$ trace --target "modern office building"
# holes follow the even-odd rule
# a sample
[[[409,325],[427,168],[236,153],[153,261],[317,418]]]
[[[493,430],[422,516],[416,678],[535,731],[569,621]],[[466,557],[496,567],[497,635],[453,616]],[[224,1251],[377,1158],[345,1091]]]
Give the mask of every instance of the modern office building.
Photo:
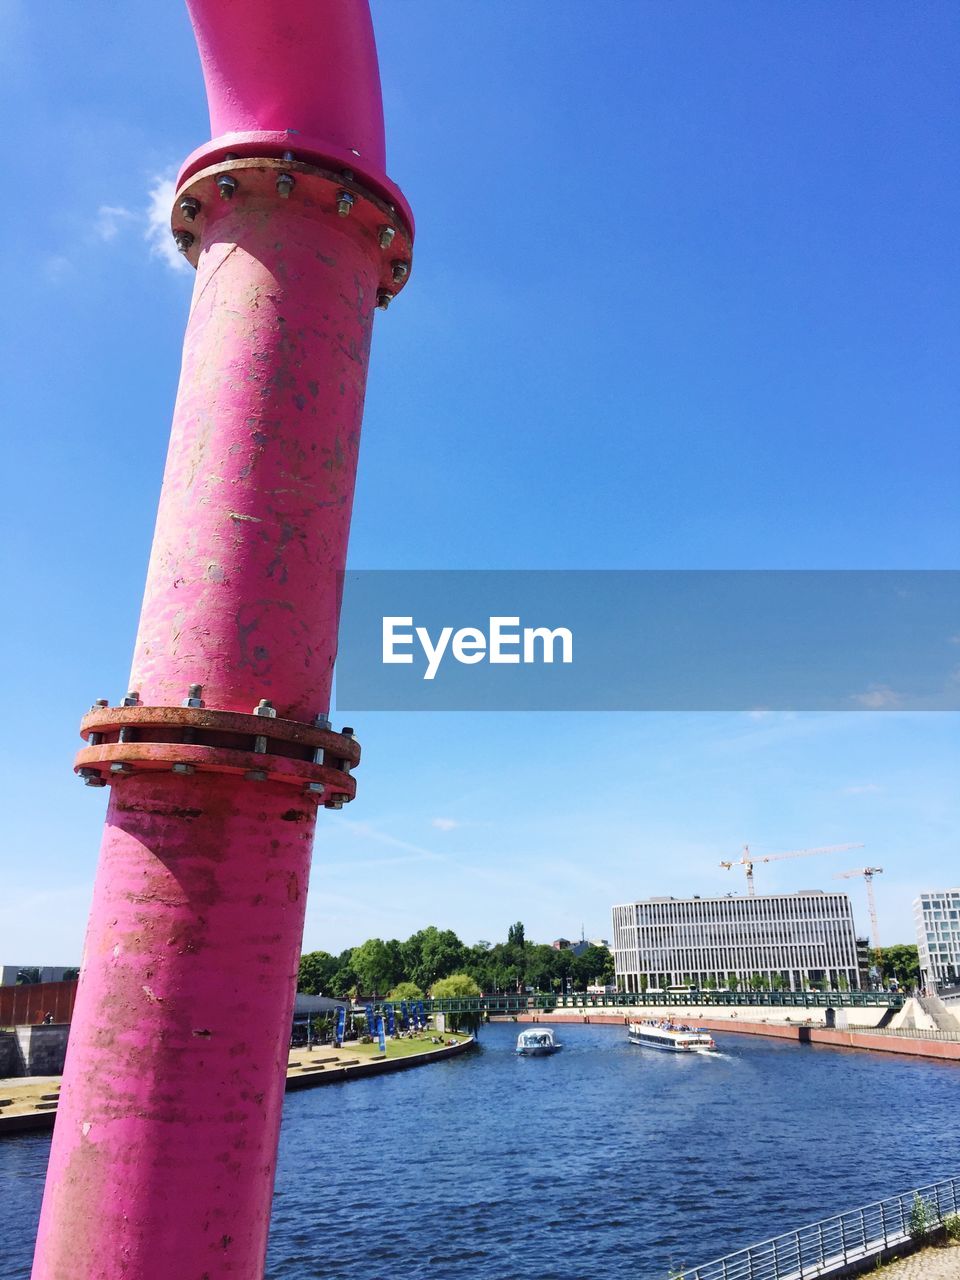
[[[920,895],[914,902],[914,914],[922,982],[925,987],[956,986],[960,981],[960,887]]]
[[[789,894],[652,899],[613,906],[613,931],[616,981],[620,990],[632,992],[663,986],[729,987],[732,974],[740,990],[761,984],[776,989],[799,990],[810,984],[853,989],[860,987],[857,941],[850,900],[845,893],[809,891]]]

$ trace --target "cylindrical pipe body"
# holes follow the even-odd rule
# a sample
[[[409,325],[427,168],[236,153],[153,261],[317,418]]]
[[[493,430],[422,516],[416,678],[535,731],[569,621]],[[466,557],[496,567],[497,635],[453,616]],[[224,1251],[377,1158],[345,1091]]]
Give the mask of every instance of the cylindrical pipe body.
[[[263,1269],[294,988],[317,799],[264,775],[223,772],[222,758],[209,769],[116,763],[105,777],[113,783],[41,1217],[33,1280],[259,1279]],[[144,707],[179,707],[198,684],[205,708],[249,714],[265,698],[282,718],[309,723],[328,710],[339,610],[339,577],[345,562],[373,313],[389,259],[377,231],[394,209],[375,196],[363,215],[341,216],[321,198],[322,179],[297,169],[298,187],[281,195],[274,175],[253,165],[229,199],[219,199],[213,177],[206,178],[198,267],[171,440],[130,682]],[[217,9],[221,0],[195,0],[193,7]]]
[[[202,683],[206,706],[249,713],[261,697],[271,699],[280,716],[308,720],[327,711],[338,620],[338,576],[345,563],[379,262],[350,222],[293,200],[248,196],[243,185],[233,200],[212,202],[204,231],[176,410],[131,678],[145,705],[179,705],[191,683]]]
[[[316,808],[306,799],[293,804],[286,788],[203,775],[172,779],[165,773],[128,778],[112,789],[38,1237],[34,1280],[169,1280],[173,1277],[260,1279],[264,1261],[293,1002]]]

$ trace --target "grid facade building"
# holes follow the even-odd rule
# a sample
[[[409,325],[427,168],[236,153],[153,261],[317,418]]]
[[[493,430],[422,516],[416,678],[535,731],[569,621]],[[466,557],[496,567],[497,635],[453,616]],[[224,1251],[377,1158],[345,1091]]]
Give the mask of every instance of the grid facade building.
[[[914,915],[917,937],[920,969],[924,986],[950,986],[960,984],[960,887],[922,894],[914,901]]]
[[[631,992],[664,986],[728,987],[730,974],[736,976],[739,989],[749,988],[759,977],[767,987],[800,990],[810,983],[853,989],[860,987],[857,941],[849,896],[843,893],[812,891],[788,894],[650,899],[612,907],[616,981],[620,990]]]

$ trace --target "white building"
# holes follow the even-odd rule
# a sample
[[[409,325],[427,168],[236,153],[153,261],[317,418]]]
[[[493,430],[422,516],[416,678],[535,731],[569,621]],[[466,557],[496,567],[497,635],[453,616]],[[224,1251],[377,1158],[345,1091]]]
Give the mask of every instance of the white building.
[[[730,975],[736,975],[738,989],[747,989],[760,978],[767,987],[799,990],[809,983],[853,989],[860,986],[856,937],[850,900],[845,893],[806,891],[792,894],[650,899],[613,907],[613,946],[617,987],[631,993],[665,985],[727,988]]]
[[[960,982],[960,887],[921,894],[914,902],[914,916],[923,986],[955,985]]]

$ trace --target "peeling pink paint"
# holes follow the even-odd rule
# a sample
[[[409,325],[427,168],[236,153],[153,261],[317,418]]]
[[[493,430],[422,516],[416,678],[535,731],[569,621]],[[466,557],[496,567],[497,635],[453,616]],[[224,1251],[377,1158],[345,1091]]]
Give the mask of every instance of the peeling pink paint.
[[[78,767],[92,784],[112,786],[40,1224],[32,1280],[258,1279],[263,1272],[292,1006],[319,792],[341,803],[352,796],[356,743],[314,726],[328,708],[374,309],[406,282],[412,231],[405,201],[384,173],[382,112],[372,32],[366,0],[319,5],[297,0],[188,0],[201,51],[215,137],[184,168],[172,225],[197,273],[170,444],[131,678],[140,701],[87,716]],[[251,714],[264,698],[275,720]]]

